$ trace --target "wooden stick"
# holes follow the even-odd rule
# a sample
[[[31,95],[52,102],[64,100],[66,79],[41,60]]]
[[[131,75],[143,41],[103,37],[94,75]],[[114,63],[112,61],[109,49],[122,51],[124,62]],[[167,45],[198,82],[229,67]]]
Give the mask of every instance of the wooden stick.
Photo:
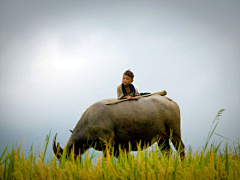
[[[136,96],[139,98],[150,96],[158,94],[162,96],[164,96],[168,93],[164,90],[163,91],[149,94],[144,95],[140,96]],[[106,103],[105,104],[107,105],[116,104],[120,102],[131,100],[133,99],[120,99],[118,100]]]

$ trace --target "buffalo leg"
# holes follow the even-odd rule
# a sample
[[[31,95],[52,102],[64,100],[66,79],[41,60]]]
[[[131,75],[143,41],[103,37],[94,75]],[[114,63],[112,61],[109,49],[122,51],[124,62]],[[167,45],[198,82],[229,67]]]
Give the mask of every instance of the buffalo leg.
[[[114,147],[114,140],[115,136],[114,132],[109,132],[108,134],[101,138],[100,139],[99,143],[101,147],[103,154],[104,158],[105,157],[107,156],[106,152],[107,154],[107,150],[108,148],[108,152],[112,155],[111,150],[112,152],[112,147]]]
[[[162,139],[164,138],[160,138],[158,142],[158,145],[161,151],[166,153],[166,155],[169,155],[170,149],[169,139],[167,138]]]
[[[178,150],[178,149],[180,145],[180,150],[179,148],[180,152],[180,156],[181,160],[183,160],[185,156],[185,151],[184,153],[185,146],[181,139],[178,135],[174,135],[171,141],[172,141],[173,144],[176,150]]]

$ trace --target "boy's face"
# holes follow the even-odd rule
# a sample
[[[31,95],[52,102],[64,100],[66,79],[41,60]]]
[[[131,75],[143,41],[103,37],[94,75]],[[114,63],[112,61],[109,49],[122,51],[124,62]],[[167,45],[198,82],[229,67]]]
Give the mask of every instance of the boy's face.
[[[127,75],[123,74],[122,82],[125,86],[128,85],[133,82],[133,81],[132,77],[131,77]]]

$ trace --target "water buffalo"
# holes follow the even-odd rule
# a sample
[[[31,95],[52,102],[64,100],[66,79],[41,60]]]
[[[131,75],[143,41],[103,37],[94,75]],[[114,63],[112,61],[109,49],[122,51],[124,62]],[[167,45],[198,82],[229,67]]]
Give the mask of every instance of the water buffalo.
[[[83,149],[88,149],[92,145],[96,145],[95,150],[104,151],[105,145],[106,142],[111,143],[115,150],[114,154],[117,158],[119,147],[128,149],[129,141],[131,144],[132,150],[136,150],[138,142],[141,140],[141,145],[147,144],[151,145],[157,141],[159,146],[165,143],[163,150],[170,150],[169,140],[170,136],[170,131],[172,131],[172,138],[171,140],[176,149],[180,146],[181,151],[180,156],[184,159],[184,145],[181,139],[180,116],[180,111],[178,105],[170,99],[166,97],[158,95],[154,95],[142,98],[138,100],[131,100],[111,105],[105,105],[106,102],[113,101],[117,99],[106,99],[95,103],[86,110],[76,125],[66,146],[67,150],[73,150],[76,155],[83,153]],[[59,145],[56,146],[56,134],[53,140],[53,150],[58,159],[63,150]]]

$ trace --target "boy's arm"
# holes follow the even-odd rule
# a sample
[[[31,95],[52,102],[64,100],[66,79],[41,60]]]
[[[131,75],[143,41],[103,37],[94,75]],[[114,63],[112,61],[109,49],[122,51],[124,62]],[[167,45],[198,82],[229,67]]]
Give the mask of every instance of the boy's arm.
[[[118,99],[122,99],[124,96],[124,95],[122,91],[121,85],[118,85],[117,90],[117,97]]]
[[[136,95],[135,97],[129,96],[124,96],[120,99],[138,99],[138,97]]]
[[[134,86],[135,90],[135,96],[139,96],[140,95],[137,88]]]

